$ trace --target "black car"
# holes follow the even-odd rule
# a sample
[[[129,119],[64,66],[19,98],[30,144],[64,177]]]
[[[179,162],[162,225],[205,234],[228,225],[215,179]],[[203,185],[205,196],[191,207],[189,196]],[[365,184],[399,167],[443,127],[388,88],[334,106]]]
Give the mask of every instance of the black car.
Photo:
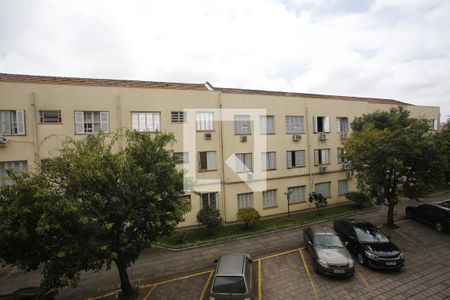
[[[445,201],[421,205],[417,207],[408,206],[406,209],[406,216],[409,218],[415,219],[429,224],[433,226],[437,231],[442,232],[446,231],[450,229],[450,200]]]
[[[334,228],[344,242],[347,242],[347,248],[356,258],[361,265],[366,265],[381,269],[398,269],[404,266],[404,255],[395,244],[390,241],[390,237],[385,235],[375,226],[367,221],[348,219],[334,221]]]

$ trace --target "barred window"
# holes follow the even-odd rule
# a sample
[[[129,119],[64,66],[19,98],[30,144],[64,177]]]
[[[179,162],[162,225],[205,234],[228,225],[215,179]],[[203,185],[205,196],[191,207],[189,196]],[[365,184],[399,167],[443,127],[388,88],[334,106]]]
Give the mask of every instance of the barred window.
[[[234,118],[234,124],[235,134],[251,134],[251,129],[250,116],[248,115],[235,115]]]
[[[54,111],[39,111],[40,115],[40,123],[62,123],[61,112],[60,110],[56,110]]]
[[[174,123],[185,123],[186,121],[186,113],[183,111],[172,111],[171,114],[171,122]]]
[[[174,152],[175,162],[177,164],[185,164],[189,163],[189,153],[187,152]]]
[[[205,193],[201,194],[201,207],[207,207],[209,206],[218,209],[218,194],[217,192],[213,192],[211,193]]]
[[[304,133],[304,117],[302,116],[286,116],[286,133],[291,134],[295,134]]]

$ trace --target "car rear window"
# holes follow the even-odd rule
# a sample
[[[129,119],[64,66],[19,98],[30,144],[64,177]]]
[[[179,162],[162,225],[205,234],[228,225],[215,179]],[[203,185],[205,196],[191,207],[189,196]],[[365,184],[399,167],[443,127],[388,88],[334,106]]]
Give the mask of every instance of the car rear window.
[[[315,236],[315,244],[317,247],[324,248],[342,248],[344,247],[341,241],[337,235],[331,234],[319,234]]]
[[[213,289],[212,289],[214,293],[245,293],[246,289],[244,280],[242,276],[217,276],[215,279],[213,286]]]

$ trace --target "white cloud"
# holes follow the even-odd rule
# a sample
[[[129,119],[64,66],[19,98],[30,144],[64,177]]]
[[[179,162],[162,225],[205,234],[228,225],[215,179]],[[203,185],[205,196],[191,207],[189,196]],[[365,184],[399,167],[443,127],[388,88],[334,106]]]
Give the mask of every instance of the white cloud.
[[[450,115],[450,40],[448,32],[450,25],[450,2],[443,0],[362,1],[357,5],[350,1],[296,0],[282,2],[273,0],[225,1],[104,1],[69,1],[43,0],[39,1],[5,0],[0,3],[0,72],[73,76],[195,82],[209,81],[218,86],[223,86],[393,98],[417,104],[440,105],[443,116]]]

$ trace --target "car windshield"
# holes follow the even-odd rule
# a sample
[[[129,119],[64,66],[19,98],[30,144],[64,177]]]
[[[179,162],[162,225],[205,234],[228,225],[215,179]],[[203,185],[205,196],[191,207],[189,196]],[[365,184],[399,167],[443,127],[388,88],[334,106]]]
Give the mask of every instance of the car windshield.
[[[232,294],[237,293],[242,294],[246,292],[246,289],[243,277],[241,276],[217,276],[215,279],[213,286],[213,289],[212,289],[214,293],[221,293]]]
[[[344,246],[343,245],[341,241],[337,235],[333,234],[320,234],[315,236],[315,245],[316,247],[325,248],[341,248]]]
[[[361,242],[371,242],[369,243],[376,242],[389,242],[389,239],[380,231],[377,228],[373,227],[355,227],[355,231],[358,239]]]
[[[445,207],[450,208],[450,200],[446,200],[448,201],[444,201],[440,203],[441,205]]]

